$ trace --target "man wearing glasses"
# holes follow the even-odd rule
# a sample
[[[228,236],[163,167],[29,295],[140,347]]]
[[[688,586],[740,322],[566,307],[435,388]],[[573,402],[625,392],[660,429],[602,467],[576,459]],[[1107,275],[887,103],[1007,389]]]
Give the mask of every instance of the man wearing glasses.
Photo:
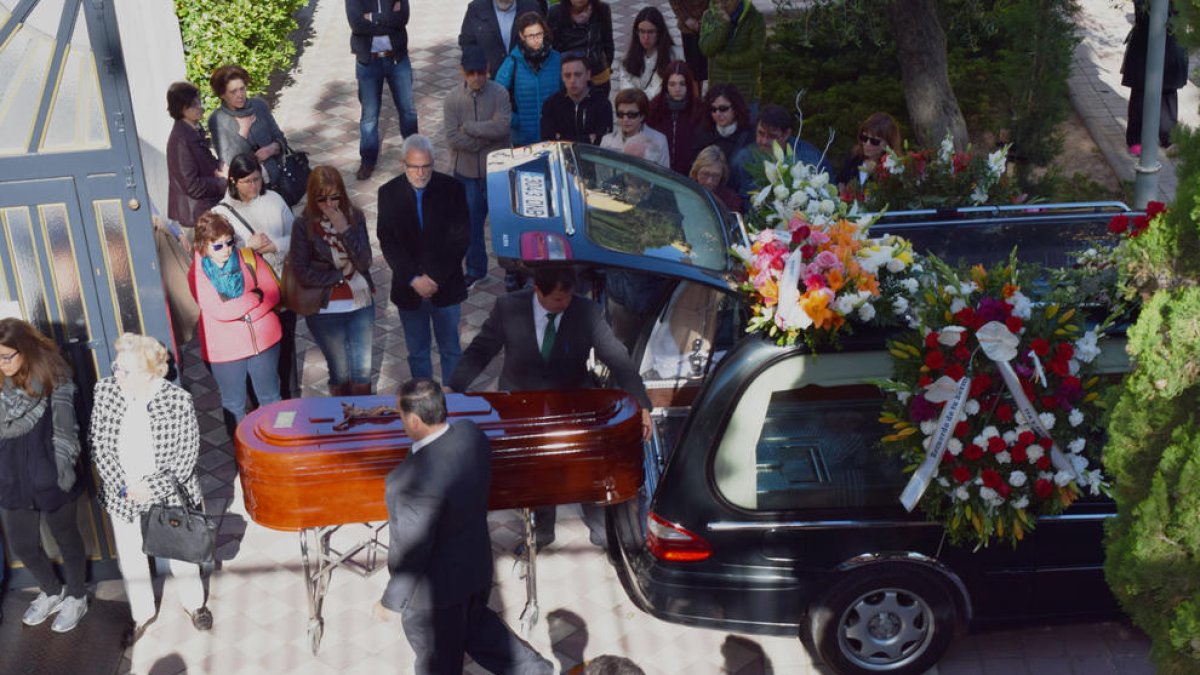
[[[646,94],[640,90],[630,88],[618,92],[615,101],[616,129],[604,136],[600,143],[600,147],[639,157],[662,166],[669,168],[669,153],[667,139],[663,134],[645,125],[645,120],[649,105]]]
[[[430,140],[421,134],[406,138],[403,147],[405,173],[384,184],[378,191],[378,210],[377,233],[383,255],[392,271],[391,299],[398,309],[405,337],[411,374],[415,378],[432,378],[431,337],[437,338],[443,381],[449,378],[462,354],[459,338],[460,303],[468,296],[462,261],[470,241],[470,218],[465,191],[462,184],[449,175],[433,171],[433,149]]]

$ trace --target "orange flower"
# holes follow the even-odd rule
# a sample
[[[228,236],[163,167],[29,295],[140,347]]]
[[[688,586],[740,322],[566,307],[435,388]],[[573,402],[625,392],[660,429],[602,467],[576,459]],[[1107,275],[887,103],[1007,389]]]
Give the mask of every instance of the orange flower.
[[[982,264],[978,264],[971,268],[970,275],[972,279],[981,289],[985,284],[987,276],[987,272]]]
[[[863,273],[857,280],[856,286],[859,291],[867,291],[876,297],[880,295],[880,290],[878,280],[876,276],[868,273]]]
[[[845,284],[845,280],[842,274],[838,269],[834,268],[826,272],[825,277],[828,288],[835,292],[835,293],[841,290]]]
[[[800,300],[801,307],[812,320],[815,328],[830,328],[835,327],[834,322],[835,318],[841,318],[828,306],[831,293],[827,293],[823,288],[805,293]]]
[[[1004,298],[1011,298],[1013,294],[1019,291],[1019,286],[1010,283],[1006,283],[1003,287],[1002,294]]]
[[[758,290],[763,299],[764,304],[768,306],[777,305],[779,296],[778,283],[775,279],[768,279]]]

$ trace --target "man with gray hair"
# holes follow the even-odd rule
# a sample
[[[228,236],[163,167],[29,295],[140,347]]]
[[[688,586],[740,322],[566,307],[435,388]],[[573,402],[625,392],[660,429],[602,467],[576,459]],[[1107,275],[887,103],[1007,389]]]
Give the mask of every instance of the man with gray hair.
[[[381,186],[378,192],[377,234],[382,252],[392,272],[390,297],[398,309],[405,337],[411,376],[418,378],[432,377],[431,339],[436,336],[443,380],[453,372],[462,352],[459,340],[460,305],[468,295],[463,270],[463,261],[470,239],[470,222],[466,196],[462,183],[450,176],[433,170],[433,148],[428,138],[418,134],[406,138],[403,145],[405,172]]]

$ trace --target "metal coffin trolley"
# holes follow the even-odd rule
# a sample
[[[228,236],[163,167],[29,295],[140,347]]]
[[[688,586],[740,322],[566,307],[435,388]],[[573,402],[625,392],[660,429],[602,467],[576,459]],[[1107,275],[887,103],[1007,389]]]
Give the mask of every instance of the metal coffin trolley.
[[[386,544],[379,539],[388,518],[384,498],[386,475],[407,456],[411,443],[393,409],[393,396],[291,399],[262,407],[246,417],[236,431],[237,457],[248,513],[257,524],[276,530],[299,532],[309,611],[308,633],[313,654],[318,651],[323,633],[322,606],[334,568],[343,568],[365,577],[386,566]],[[489,509],[524,509],[527,564],[526,580],[527,602],[520,618],[526,632],[537,622],[536,564],[531,507],[575,503],[614,504],[635,498],[644,477],[639,406],[632,397],[615,389],[446,395],[450,421],[472,418],[491,439],[493,468]],[[342,551],[331,546],[333,533],[350,524],[365,527],[364,536]]]

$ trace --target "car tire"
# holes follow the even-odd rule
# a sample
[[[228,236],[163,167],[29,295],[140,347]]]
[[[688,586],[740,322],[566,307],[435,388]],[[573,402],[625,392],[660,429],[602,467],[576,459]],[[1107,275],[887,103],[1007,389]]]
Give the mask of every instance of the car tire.
[[[956,606],[948,586],[934,574],[914,566],[889,566],[854,572],[839,582],[810,608],[809,617],[812,644],[821,658],[838,673],[858,675],[919,675],[926,672],[942,658],[954,636],[958,623]]]

